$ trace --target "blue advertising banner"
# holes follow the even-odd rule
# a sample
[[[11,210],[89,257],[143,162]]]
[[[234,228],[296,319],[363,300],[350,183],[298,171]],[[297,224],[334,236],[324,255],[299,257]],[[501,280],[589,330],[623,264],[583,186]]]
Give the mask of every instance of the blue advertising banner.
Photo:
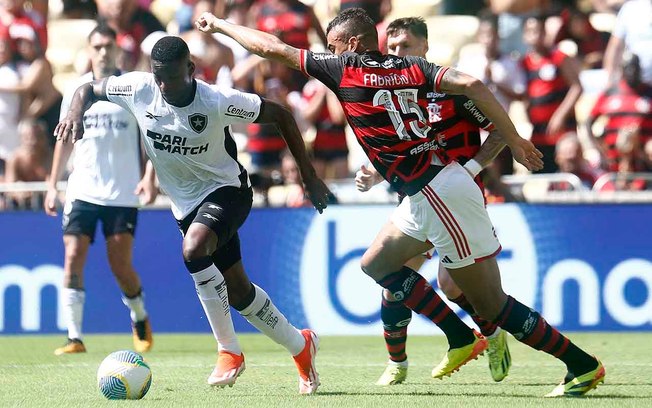
[[[652,330],[652,255],[649,229],[652,224],[652,205],[505,205],[489,206],[489,212],[503,247],[499,259],[505,291],[541,311],[548,321],[564,330],[595,331]],[[380,332],[380,288],[360,271],[359,262],[365,249],[395,208],[384,206],[332,206],[321,215],[310,209],[254,209],[240,233],[245,268],[251,279],[266,290],[280,309],[298,327],[310,326],[323,334],[376,334]],[[60,220],[40,213],[7,213],[0,213],[0,334],[41,333],[61,332],[64,328],[60,296],[63,271],[63,249]],[[153,327],[156,332],[210,332],[191,279],[184,267],[181,256],[181,236],[169,211],[140,211],[135,243],[134,264],[142,279]],[[120,291],[110,271],[100,230],[89,253],[85,274],[86,299],[83,331],[90,333],[130,331],[128,311],[120,300]],[[437,328],[423,318],[415,318],[410,328],[412,334],[437,334]],[[437,258],[425,264],[421,273],[432,282],[436,282]],[[253,331],[252,327],[234,312],[237,331]]]

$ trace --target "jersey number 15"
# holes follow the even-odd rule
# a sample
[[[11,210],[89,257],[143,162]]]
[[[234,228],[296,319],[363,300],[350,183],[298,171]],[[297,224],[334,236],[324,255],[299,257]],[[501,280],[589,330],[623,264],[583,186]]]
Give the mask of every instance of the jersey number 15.
[[[413,113],[417,115],[418,120],[413,120],[409,122],[409,126],[413,134],[420,138],[426,138],[428,133],[432,129],[428,125],[423,113],[417,103],[418,97],[418,89],[400,89],[394,91],[399,103],[400,111],[397,108],[392,98],[392,93],[388,90],[380,90],[374,95],[373,102],[373,106],[384,106],[398,135],[401,140],[413,140],[405,125],[402,115]]]

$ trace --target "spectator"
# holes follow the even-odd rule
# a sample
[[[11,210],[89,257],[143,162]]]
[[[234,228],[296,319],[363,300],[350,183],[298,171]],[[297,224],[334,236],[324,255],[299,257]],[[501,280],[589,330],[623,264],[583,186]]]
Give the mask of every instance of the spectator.
[[[345,131],[346,119],[343,111],[336,96],[317,80],[311,80],[304,86],[303,95],[306,104],[302,111],[303,118],[314,126],[316,130],[315,138],[312,144],[313,160],[312,162],[318,177],[322,179],[340,179],[345,178],[349,175],[348,158],[348,150]]]
[[[98,12],[98,17],[105,22],[118,33],[117,42],[122,51],[118,66],[121,69],[125,71],[132,71],[138,64],[141,55],[140,48],[141,42],[151,33],[157,31],[166,31],[163,26],[151,12],[140,7],[136,0],[97,0]]]
[[[310,200],[306,197],[302,181],[299,176],[299,172],[295,160],[287,150],[282,154],[281,165],[281,171],[283,182],[283,186],[275,186],[270,188],[270,205],[295,208],[312,206]]]
[[[16,40],[23,37],[32,31],[38,35],[39,42],[45,50],[47,46],[47,40],[46,17],[33,10],[27,11],[24,6],[25,0],[0,0],[0,31],[7,31],[12,41],[12,48],[16,49]]]
[[[618,83],[610,87],[599,96],[587,120],[587,131],[592,141],[596,139],[593,134],[593,125],[599,118],[604,116],[607,120],[603,133],[600,137],[599,149],[604,154],[606,162],[603,166],[610,171],[614,172],[619,170],[619,150],[616,145],[622,129],[637,128],[640,135],[641,145],[645,145],[652,137],[652,87],[642,82],[638,55],[629,55],[623,62],[623,77]]]
[[[529,119],[533,126],[531,140],[543,154],[544,167],[539,173],[552,173],[557,171],[557,166],[555,162],[555,146],[561,136],[566,133],[576,131],[575,111],[575,105],[582,93],[582,89],[579,79],[579,64],[577,60],[566,55],[558,49],[551,49],[544,44],[545,31],[544,27],[545,19],[541,17],[530,17],[525,20],[523,35],[524,41],[531,48],[523,59],[522,64],[527,76],[527,89],[526,94],[528,106],[527,111]]]
[[[564,40],[572,40],[577,46],[577,57],[581,60],[583,69],[588,69],[601,68],[603,63],[604,51],[609,40],[609,33],[597,31],[591,24],[589,20],[589,15],[574,8],[570,8],[564,10],[561,14],[561,26],[555,37],[554,42],[556,44]]]
[[[642,81],[652,86],[652,0],[630,0],[624,4],[618,13],[615,26],[605,52],[604,65],[609,74],[610,82],[617,83],[620,72],[620,64],[625,50],[637,55],[640,61]]]
[[[605,173],[602,170],[595,168],[584,158],[583,151],[580,141],[575,133],[570,132],[561,137],[557,143],[555,154],[555,160],[559,168],[559,171],[563,173],[570,173],[576,175],[581,181],[586,188],[591,189],[596,180]],[[570,189],[570,185],[565,182],[556,182],[551,185],[551,190],[560,190],[564,191]]]
[[[636,177],[633,173],[645,172],[647,165],[641,137],[641,128],[637,125],[633,125],[620,129],[616,142],[616,148],[618,152],[618,166],[615,187],[618,190],[627,190],[638,191],[647,189],[648,181],[642,178]]]
[[[225,77],[230,77],[230,72],[234,65],[234,58],[233,53],[230,48],[220,43],[210,34],[204,33],[191,27],[191,29],[180,34],[180,37],[184,39],[188,45],[192,58],[195,63],[195,77],[203,80],[209,83],[216,83],[218,75]],[[212,12],[213,8],[213,1],[207,0],[197,0],[194,6],[192,20],[195,21],[205,12]],[[224,84],[231,82],[223,79],[219,83]]]
[[[442,14],[447,15],[470,15],[474,16],[478,14],[485,6],[485,0],[442,0]]]
[[[13,153],[20,144],[20,140],[17,127],[18,123],[21,103],[20,95],[15,92],[0,91],[0,129],[2,129],[2,135],[0,138],[0,174],[3,173],[4,163]],[[0,87],[13,88],[17,87],[20,83],[19,76],[14,63],[9,38],[0,37],[0,76],[2,85]]]
[[[551,0],[488,0],[488,3],[493,13],[498,16],[498,25],[500,41],[500,49],[502,53],[509,54],[514,52],[521,56],[527,52],[527,45],[524,43],[522,34],[525,18],[529,15],[540,14],[548,10]]]
[[[20,78],[20,83],[14,86],[0,86],[0,91],[9,91],[23,94],[23,117],[44,120],[47,125],[47,134],[51,136],[58,122],[58,113],[61,104],[62,96],[52,83],[53,71],[49,61],[45,58],[44,51],[40,45],[39,40],[35,32],[31,29],[22,31],[17,39],[17,53],[20,60],[17,66]],[[52,145],[55,139],[50,138]]]
[[[19,131],[21,144],[7,162],[6,175],[6,183],[21,182],[27,182],[46,181],[50,171],[52,153],[47,142],[46,125],[43,121],[30,119],[26,119],[21,121],[18,127]],[[7,194],[14,206],[21,208],[33,208],[40,207],[40,203],[33,200],[42,200],[42,195],[31,192],[16,192]]]

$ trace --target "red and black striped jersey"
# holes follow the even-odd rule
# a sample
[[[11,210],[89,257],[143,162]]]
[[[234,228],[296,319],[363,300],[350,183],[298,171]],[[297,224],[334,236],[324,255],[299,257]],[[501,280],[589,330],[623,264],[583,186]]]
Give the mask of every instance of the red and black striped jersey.
[[[284,150],[286,147],[285,141],[274,124],[251,123],[247,125],[248,134],[247,145],[247,149],[249,152],[262,153],[276,152]]]
[[[652,88],[648,87],[637,89],[631,87],[622,79],[618,84],[611,87],[601,94],[595,104],[589,116],[589,122],[594,122],[598,117],[605,116],[607,120],[602,137],[609,163],[609,170],[618,171],[618,161],[619,153],[616,146],[619,131],[631,126],[636,126],[640,128],[641,146],[652,138]]]
[[[256,25],[259,30],[273,34],[278,37],[284,42],[296,48],[309,48],[310,44],[308,36],[308,32],[311,27],[311,17],[309,7],[299,1],[294,1],[286,3],[262,1],[259,17],[257,18]]]
[[[530,53],[526,54],[522,61],[522,65],[526,73],[527,79],[527,88],[528,106],[527,111],[529,119],[533,126],[531,141],[537,145],[554,145],[563,133],[576,130],[576,122],[573,112],[569,116],[562,131],[557,134],[549,135],[546,131],[550,118],[559,107],[564,99],[570,88],[560,72],[560,68],[567,55],[555,48],[549,55],[541,56]]]
[[[327,103],[324,102],[318,117],[314,122],[316,133],[312,147],[314,151],[348,151],[345,130],[345,124],[335,123],[330,113]],[[308,102],[317,94],[318,88],[324,86],[316,81],[311,81],[303,88],[303,98]]]
[[[354,132],[359,143],[376,169],[392,186],[396,191],[412,195],[420,191],[438,172],[449,159],[438,143],[437,133],[428,121],[428,93],[438,92],[439,83],[447,68],[432,64],[421,58],[409,56],[403,57],[384,55],[377,51],[358,54],[349,52],[339,55],[316,53],[306,50],[301,50],[300,68],[305,73],[319,80],[335,93],[340,100],[347,119]]]

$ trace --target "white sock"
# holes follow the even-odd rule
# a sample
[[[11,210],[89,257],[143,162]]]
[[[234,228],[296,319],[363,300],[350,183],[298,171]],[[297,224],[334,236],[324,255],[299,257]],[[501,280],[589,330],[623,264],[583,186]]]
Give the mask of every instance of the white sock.
[[[64,317],[68,331],[68,338],[73,339],[82,339],[82,332],[83,310],[85,298],[85,292],[83,289],[63,288],[63,311]]]
[[[251,304],[239,312],[246,320],[260,331],[277,343],[283,346],[294,356],[300,353],[303,349],[305,345],[305,339],[299,330],[289,323],[285,316],[278,310],[264,290],[254,284],[255,296]]]
[[[207,317],[216,340],[218,344],[218,350],[227,351],[238,355],[242,353],[238,340],[236,336],[230,312],[230,308],[226,284],[222,274],[214,265],[210,265],[209,267],[199,272],[190,274],[194,281],[198,296]]]
[[[130,315],[132,322],[140,322],[145,320],[148,316],[148,315],[145,309],[144,300],[144,294],[141,290],[140,294],[135,297],[131,298],[126,297],[123,293],[122,299],[123,303],[130,309]]]

